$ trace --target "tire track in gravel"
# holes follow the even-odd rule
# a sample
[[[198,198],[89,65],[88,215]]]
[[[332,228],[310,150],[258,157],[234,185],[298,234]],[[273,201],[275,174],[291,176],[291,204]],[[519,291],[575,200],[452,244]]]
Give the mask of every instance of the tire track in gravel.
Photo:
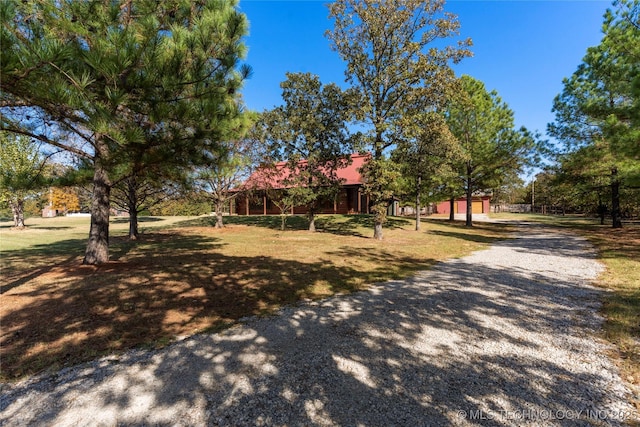
[[[460,259],[447,261],[405,280],[382,283],[364,292],[286,308],[274,317],[250,319],[221,333],[197,335],[155,352],[136,351],[63,370],[54,375],[38,377],[1,388],[0,423],[7,426],[28,425],[101,425],[322,426],[563,425],[616,425],[639,419],[627,401],[628,394],[612,362],[606,358],[607,345],[596,337],[602,321],[598,314],[601,290],[589,285],[602,269],[586,240],[571,235],[554,233],[539,227],[524,227],[517,237]]]

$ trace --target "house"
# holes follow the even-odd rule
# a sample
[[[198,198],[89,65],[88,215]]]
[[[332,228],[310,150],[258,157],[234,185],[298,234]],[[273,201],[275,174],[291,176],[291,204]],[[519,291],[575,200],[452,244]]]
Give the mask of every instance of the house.
[[[281,213],[278,207],[270,200],[267,189],[278,190],[284,190],[280,183],[288,176],[290,172],[286,162],[280,162],[275,165],[275,170],[268,172],[260,169],[253,173],[243,185],[244,189],[248,189],[252,191],[242,193],[231,203],[231,213],[241,215],[268,215]],[[321,206],[318,213],[325,214],[346,214],[369,213],[369,198],[364,193],[363,187],[364,181],[359,171],[371,155],[365,154],[352,154],[350,164],[336,171],[338,177],[341,181],[341,187],[337,197]],[[305,214],[308,210],[303,206],[296,206],[291,209],[291,214]],[[301,164],[305,163],[304,159]]]
[[[490,211],[490,204],[491,196],[486,194],[480,194],[472,196],[472,214],[488,214]],[[433,214],[450,214],[450,201],[448,200],[433,204]],[[466,214],[467,210],[467,201],[466,197],[454,199],[454,214]]]

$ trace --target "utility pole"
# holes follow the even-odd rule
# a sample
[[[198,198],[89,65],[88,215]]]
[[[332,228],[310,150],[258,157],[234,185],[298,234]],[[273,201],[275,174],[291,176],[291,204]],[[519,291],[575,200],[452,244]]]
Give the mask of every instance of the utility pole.
[[[531,204],[531,209],[532,213],[535,213],[535,177],[532,181],[532,185]]]

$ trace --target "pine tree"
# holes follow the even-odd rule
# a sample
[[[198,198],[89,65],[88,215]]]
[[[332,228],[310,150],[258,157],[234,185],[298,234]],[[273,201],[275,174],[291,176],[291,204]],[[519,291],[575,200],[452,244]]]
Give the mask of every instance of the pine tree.
[[[469,76],[462,76],[460,80],[461,88],[459,95],[450,102],[446,114],[449,127],[460,143],[465,160],[459,163],[457,169],[460,179],[463,183],[467,200],[466,225],[472,227],[472,197],[475,192],[488,191],[500,185],[504,177],[511,171],[520,171],[528,162],[536,145],[534,136],[525,129],[515,130],[514,125],[513,113],[498,95],[496,91],[487,91],[483,83]]]
[[[621,0],[613,2],[613,8],[606,11],[604,18],[603,31],[604,35],[599,45],[589,48],[582,62],[571,77],[564,79],[563,91],[554,100],[553,110],[557,118],[548,128],[549,133],[565,145],[557,155],[565,157],[581,149],[580,157],[598,169],[605,165],[610,187],[612,223],[613,228],[622,228],[620,201],[621,189],[626,185],[636,185],[640,179],[640,97],[640,3],[636,0]],[[592,158],[583,155],[591,152]]]
[[[185,0],[125,0],[108,2],[48,1],[34,2],[1,2],[0,7],[2,57],[0,87],[1,129],[27,135],[84,159],[93,168],[93,190],[89,239],[83,263],[96,264],[108,262],[110,191],[115,182],[131,174],[126,166],[130,154],[143,148],[162,150],[165,158],[189,159],[196,146],[204,141],[215,142],[229,109],[235,109],[236,92],[248,70],[238,67],[238,60],[245,54],[242,39],[247,30],[246,18],[236,10],[234,1],[205,0],[196,3]]]

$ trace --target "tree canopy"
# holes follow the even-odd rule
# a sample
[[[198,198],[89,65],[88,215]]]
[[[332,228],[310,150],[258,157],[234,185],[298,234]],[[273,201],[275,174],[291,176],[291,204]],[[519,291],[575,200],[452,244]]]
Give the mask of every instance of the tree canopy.
[[[360,96],[355,105],[355,116],[362,121],[365,128],[365,148],[371,151],[372,157],[364,171],[367,181],[366,190],[371,198],[374,215],[374,238],[383,239],[382,230],[391,191],[389,186],[394,180],[394,171],[387,169],[392,163],[385,160],[385,150],[395,144],[394,125],[410,109],[428,109],[447,94],[444,89],[454,78],[449,65],[469,55],[470,40],[460,41],[458,45],[441,47],[438,41],[458,34],[459,24],[455,15],[444,11],[444,0],[405,0],[391,1],[369,0],[339,0],[329,4],[329,15],[334,21],[334,28],[326,33],[331,42],[331,46],[346,63],[345,79]]]
[[[0,131],[0,202],[8,204],[13,214],[14,226],[20,228],[25,227],[24,212],[24,202],[30,196],[34,196],[46,185],[47,181],[44,174],[47,157],[41,154],[39,144],[34,143],[29,137]]]
[[[467,75],[460,78],[461,91],[448,105],[446,116],[449,127],[461,145],[464,160],[458,163],[457,172],[466,194],[467,201],[466,226],[472,226],[472,195],[477,192],[486,192],[501,185],[506,177],[514,171],[520,172],[528,162],[535,148],[535,137],[524,128],[516,130],[512,110],[504,103],[495,90],[487,91],[483,83]]]
[[[556,151],[556,158],[561,165],[575,165],[578,157],[583,166],[579,168],[572,167],[565,176],[573,176],[576,182],[587,181],[589,175],[597,174],[608,177],[610,187],[612,222],[614,228],[621,227],[620,196],[621,186],[637,186],[640,182],[640,77],[640,4],[637,0],[616,0],[604,16],[603,37],[599,45],[588,48],[583,61],[571,77],[564,79],[562,92],[555,98],[553,107],[556,117],[554,122],[549,124],[548,131],[564,145]]]
[[[231,202],[238,194],[244,180],[248,178],[253,167],[262,160],[264,149],[259,145],[263,142],[248,135],[258,118],[258,114],[251,112],[245,112],[237,117],[236,123],[219,143],[221,148],[213,152],[209,150],[203,150],[201,159],[196,162],[194,181],[195,187],[201,190],[213,202],[216,214],[216,228],[224,228],[223,216],[227,203]]]
[[[400,165],[400,171],[404,179],[401,186],[400,194],[411,197],[415,200],[416,220],[416,230],[420,230],[421,203],[428,201],[437,201],[431,198],[438,193],[437,188],[442,186],[442,182],[453,173],[452,166],[461,159],[463,154],[458,141],[452,133],[447,125],[444,115],[438,112],[432,111],[406,116],[402,121],[401,133],[402,137],[398,142],[396,147],[392,154],[392,159]]]
[[[49,1],[34,2],[1,2],[0,7],[2,57],[0,87],[1,130],[27,135],[85,159],[93,169],[93,190],[91,227],[84,263],[96,264],[108,261],[110,191],[115,182],[130,175],[130,168],[125,167],[132,152],[144,152],[146,158],[188,159],[204,143],[216,144],[227,117],[237,108],[237,92],[249,71],[237,64],[246,52],[242,40],[247,30],[246,17],[237,11],[235,1],[204,0],[196,3],[184,0],[125,0],[109,2]]]
[[[347,126],[350,116],[349,94],[342,91],[337,85],[332,83],[323,85],[318,76],[307,73],[287,73],[287,79],[281,85],[284,104],[264,113],[262,119],[264,135],[272,159],[286,161],[288,173],[283,178],[282,187],[288,189],[288,195],[294,205],[306,207],[310,230],[315,231],[315,215],[323,203],[332,203],[340,187],[337,171],[349,164],[352,147]]]

